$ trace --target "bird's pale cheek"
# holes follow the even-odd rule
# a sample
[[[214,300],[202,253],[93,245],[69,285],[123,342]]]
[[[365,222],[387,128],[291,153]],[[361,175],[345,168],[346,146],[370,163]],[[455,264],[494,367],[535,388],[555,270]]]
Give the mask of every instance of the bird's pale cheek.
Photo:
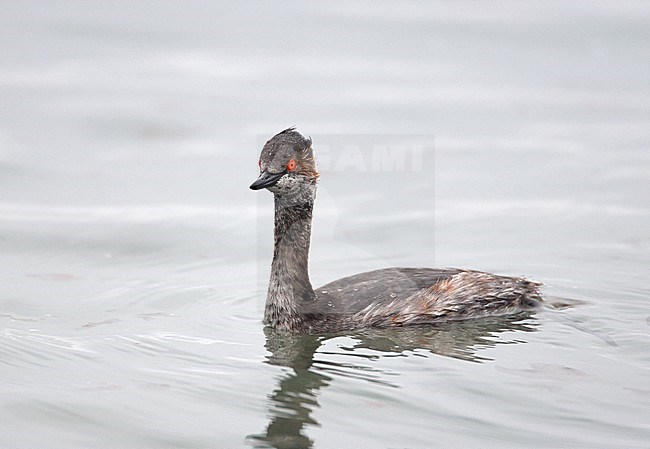
[[[290,193],[293,183],[285,176],[284,176],[278,180],[276,184],[268,188],[268,190],[274,193],[279,194],[283,194]]]
[[[281,178],[278,181],[275,185],[268,188],[268,190],[276,194],[287,195],[298,195],[303,190],[304,186],[300,179],[290,175],[286,175]]]

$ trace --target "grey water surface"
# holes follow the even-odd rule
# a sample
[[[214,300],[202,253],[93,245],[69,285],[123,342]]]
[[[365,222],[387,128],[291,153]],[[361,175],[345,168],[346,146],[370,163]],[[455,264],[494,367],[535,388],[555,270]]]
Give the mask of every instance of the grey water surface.
[[[0,17],[0,448],[493,448],[648,448],[650,433],[650,4],[642,2],[421,2],[4,1]],[[362,331],[330,336],[287,336],[268,331],[260,324],[272,251],[272,194],[247,189],[256,176],[259,150],[267,138],[292,124],[313,138],[321,174],[313,231],[310,270],[315,287],[349,274],[387,266],[457,266],[541,280],[552,303],[569,305],[528,314],[422,328]]]

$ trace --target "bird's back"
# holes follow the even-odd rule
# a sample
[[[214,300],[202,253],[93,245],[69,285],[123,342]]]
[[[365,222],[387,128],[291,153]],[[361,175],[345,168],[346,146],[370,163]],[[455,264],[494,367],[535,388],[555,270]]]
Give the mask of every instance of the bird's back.
[[[322,312],[337,314],[349,314],[358,312],[372,304],[386,303],[398,298],[405,299],[418,291],[429,287],[451,277],[460,271],[453,269],[407,268],[392,267],[360,273],[333,281],[315,290],[318,310]]]
[[[314,332],[332,331],[370,326],[381,327],[431,323],[443,320],[459,320],[481,316],[511,313],[524,308],[536,305],[541,299],[538,292],[538,283],[521,278],[499,276],[481,272],[455,269],[411,268],[386,268],[357,274],[334,281],[315,290],[316,299],[308,305],[305,311],[309,317],[307,329]]]

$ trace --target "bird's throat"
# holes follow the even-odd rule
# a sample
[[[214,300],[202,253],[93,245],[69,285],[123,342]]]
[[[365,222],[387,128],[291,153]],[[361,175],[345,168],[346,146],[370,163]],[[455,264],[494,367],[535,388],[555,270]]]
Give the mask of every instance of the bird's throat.
[[[305,194],[298,197],[293,196],[289,198],[275,194],[275,213],[274,252],[264,318],[265,324],[278,328],[293,329],[302,319],[302,310],[316,297],[309,278],[308,261],[311,231],[312,213],[316,186],[306,186]]]

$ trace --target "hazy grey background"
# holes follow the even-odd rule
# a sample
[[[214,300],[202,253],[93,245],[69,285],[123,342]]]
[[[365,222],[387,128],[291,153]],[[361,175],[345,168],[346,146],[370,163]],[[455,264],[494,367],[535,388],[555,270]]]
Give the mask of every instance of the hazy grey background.
[[[650,204],[650,5],[643,2],[349,2],[81,1],[4,1],[0,15],[0,417],[0,446],[10,448],[179,447],[646,447],[650,437],[649,328]],[[260,321],[272,248],[272,197],[266,192],[251,193],[261,143],[291,124],[314,138],[314,147],[335,158],[346,158],[346,142],[370,160],[380,144],[422,145],[426,151],[421,169],[366,171],[323,164],[314,226],[311,271],[316,286],[351,273],[389,265],[461,266],[535,278],[546,283],[549,294],[584,300],[586,304],[559,312],[545,312],[518,322],[471,324],[396,334],[366,333],[329,339],[313,354],[312,339],[279,340],[264,335]]]

